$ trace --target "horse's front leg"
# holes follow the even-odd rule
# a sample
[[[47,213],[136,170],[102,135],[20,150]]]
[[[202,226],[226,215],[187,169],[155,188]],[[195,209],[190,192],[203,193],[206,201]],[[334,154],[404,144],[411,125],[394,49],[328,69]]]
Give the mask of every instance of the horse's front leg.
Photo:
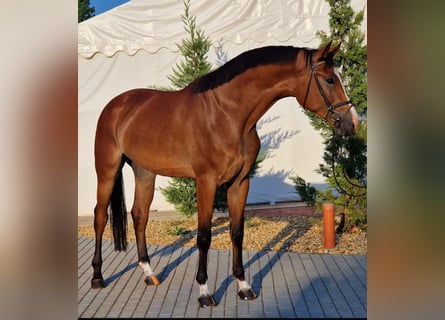
[[[200,295],[198,299],[201,307],[215,306],[216,303],[208,288],[207,281],[208,277],[207,270],[208,251],[211,243],[211,222],[213,210],[213,203],[217,185],[216,180],[212,179],[197,178],[196,181],[198,215],[198,223],[197,244],[199,252],[199,258],[198,271],[196,277],[196,281],[198,282],[200,289]]]
[[[236,181],[231,185],[227,192],[229,213],[230,217],[230,232],[233,249],[233,274],[238,283],[238,295],[243,300],[251,300],[257,297],[245,279],[245,271],[243,266],[242,253],[242,249],[244,233],[244,213],[245,205],[249,188],[249,180],[246,178],[240,182]]]

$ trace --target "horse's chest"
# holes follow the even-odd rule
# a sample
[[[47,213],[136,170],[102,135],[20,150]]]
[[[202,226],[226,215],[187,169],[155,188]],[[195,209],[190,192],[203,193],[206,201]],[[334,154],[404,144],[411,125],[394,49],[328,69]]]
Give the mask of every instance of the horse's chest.
[[[225,169],[222,173],[219,179],[219,181],[221,184],[226,182],[230,180],[234,177],[238,175],[242,171],[244,164],[243,158],[241,156],[235,159],[231,159],[231,161],[227,162],[227,166],[223,169]]]
[[[224,163],[224,167],[221,172],[220,181],[223,183],[232,179],[237,176],[242,175],[247,175],[253,163],[256,158],[257,153],[259,144],[257,144],[255,140],[246,139],[241,141],[236,144],[237,148],[229,148],[224,151],[221,155],[220,161]]]

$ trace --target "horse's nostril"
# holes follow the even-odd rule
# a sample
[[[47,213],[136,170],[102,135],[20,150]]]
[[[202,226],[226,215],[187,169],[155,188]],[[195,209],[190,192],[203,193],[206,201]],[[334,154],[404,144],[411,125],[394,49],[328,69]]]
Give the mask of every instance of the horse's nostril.
[[[354,107],[353,106],[350,110],[352,119],[353,126],[353,130],[355,134],[356,133],[358,129],[359,122],[358,121],[358,116],[356,111]]]

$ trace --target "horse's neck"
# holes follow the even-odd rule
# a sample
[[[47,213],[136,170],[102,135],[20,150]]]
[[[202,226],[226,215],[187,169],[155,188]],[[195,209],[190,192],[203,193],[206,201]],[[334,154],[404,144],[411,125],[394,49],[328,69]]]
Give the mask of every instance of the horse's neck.
[[[250,127],[254,126],[257,122],[276,101],[284,97],[295,96],[295,89],[298,85],[297,79],[293,65],[271,65],[258,67],[247,71],[235,78],[225,86],[222,86],[220,90],[216,93],[219,97],[220,105],[229,113],[235,113],[241,122]]]

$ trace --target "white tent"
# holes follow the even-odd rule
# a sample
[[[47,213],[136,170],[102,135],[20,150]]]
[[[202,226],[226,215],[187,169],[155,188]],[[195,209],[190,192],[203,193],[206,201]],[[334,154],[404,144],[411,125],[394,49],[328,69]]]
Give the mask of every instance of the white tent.
[[[182,59],[177,46],[186,35],[181,18],[185,8],[181,0],[132,0],[118,7],[78,24],[78,97],[79,101],[78,124],[78,215],[91,215],[95,204],[96,184],[93,149],[96,122],[102,109],[114,96],[128,89],[151,86],[166,86],[170,84],[167,75],[171,74],[173,67]],[[197,26],[210,38],[214,46],[209,53],[209,61],[216,62],[216,47],[219,43],[229,59],[247,50],[268,45],[291,45],[299,47],[318,47],[319,41],[315,34],[317,30],[329,31],[329,5],[323,0],[263,0],[253,1],[241,0],[219,1],[192,0],[189,12],[196,17]],[[323,149],[322,138],[312,127],[294,98],[286,98],[275,104],[258,123],[258,129],[262,142],[263,148],[267,148],[270,156],[263,163],[256,177],[252,179],[247,203],[272,203],[299,199],[288,176],[298,175],[315,185],[324,183],[323,177],[315,172],[322,160]],[[131,169],[125,165],[124,174],[127,202],[130,209],[133,196],[134,184]],[[156,210],[169,210],[173,208],[157,189],[151,209]],[[366,8],[366,0],[353,0],[352,5],[355,11]],[[170,178],[157,176],[157,187],[167,186]]]

